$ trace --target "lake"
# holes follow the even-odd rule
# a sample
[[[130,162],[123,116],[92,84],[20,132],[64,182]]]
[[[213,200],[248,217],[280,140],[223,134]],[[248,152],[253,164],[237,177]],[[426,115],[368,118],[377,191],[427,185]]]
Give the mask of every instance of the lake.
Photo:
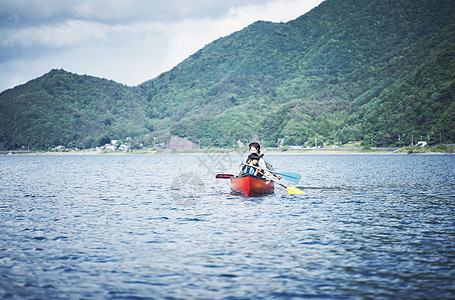
[[[275,194],[262,197],[248,198],[229,194],[229,179],[214,179],[217,173],[238,173],[237,163],[247,154],[189,155],[20,155],[0,156],[0,299],[289,299],[296,298],[337,299],[388,299],[392,298],[431,299],[455,299],[455,155],[265,155],[278,172],[298,172],[303,177],[298,184],[282,181],[285,185],[298,187],[306,193],[299,195],[288,195],[285,188],[276,185]]]

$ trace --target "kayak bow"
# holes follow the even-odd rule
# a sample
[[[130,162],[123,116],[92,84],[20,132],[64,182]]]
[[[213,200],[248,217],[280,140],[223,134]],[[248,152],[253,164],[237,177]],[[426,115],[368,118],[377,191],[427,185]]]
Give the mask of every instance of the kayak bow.
[[[230,180],[230,187],[232,192],[246,196],[257,196],[267,194],[274,194],[274,182],[269,180],[260,178],[252,175],[245,174],[238,177],[232,177]]]

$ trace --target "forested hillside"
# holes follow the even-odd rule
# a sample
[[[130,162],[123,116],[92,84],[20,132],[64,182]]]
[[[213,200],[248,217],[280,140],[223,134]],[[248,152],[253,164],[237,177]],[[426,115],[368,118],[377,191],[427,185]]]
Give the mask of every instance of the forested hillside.
[[[138,144],[149,145],[153,137],[165,141],[173,134],[198,142],[203,147],[230,147],[236,140],[248,141],[255,132],[266,146],[314,143],[315,139],[331,144],[362,140],[364,144],[374,146],[407,145],[414,139],[423,138],[431,143],[455,142],[455,4],[453,0],[404,1],[360,0],[355,1],[327,0],[315,9],[295,20],[285,23],[257,22],[229,36],[216,40],[194,54],[170,71],[133,88],[102,79],[55,70],[26,84],[0,94],[0,147],[11,149],[23,146],[40,149],[59,144],[82,147],[101,144],[108,139],[124,139],[129,136]]]
[[[112,138],[131,136],[142,137],[153,129],[151,121],[145,114],[145,105],[134,89],[114,82],[89,76],[81,76],[61,70],[53,70],[44,76],[5,92],[0,95],[0,146],[5,149],[18,149],[22,147],[29,149],[46,149],[59,145],[64,145],[68,147],[88,148],[109,143]]]

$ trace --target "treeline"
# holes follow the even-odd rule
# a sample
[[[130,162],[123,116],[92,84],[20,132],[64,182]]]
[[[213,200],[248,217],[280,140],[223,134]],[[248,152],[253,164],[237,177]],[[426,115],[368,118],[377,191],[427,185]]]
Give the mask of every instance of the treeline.
[[[297,19],[286,23],[257,22],[227,37],[218,39],[197,52],[170,71],[136,87],[128,87],[108,80],[72,74],[61,70],[54,70],[40,78],[0,94],[0,147],[11,149],[23,147],[42,149],[57,145],[84,148],[101,145],[108,140],[130,138],[137,147],[148,146],[168,140],[170,135],[186,137],[204,147],[232,147],[238,140],[246,142],[256,133],[266,146],[321,143],[334,144],[361,141],[368,146],[403,146],[421,138],[430,143],[455,143],[455,77],[455,2],[450,0],[404,1],[357,0],[353,1],[326,0],[313,10]]]

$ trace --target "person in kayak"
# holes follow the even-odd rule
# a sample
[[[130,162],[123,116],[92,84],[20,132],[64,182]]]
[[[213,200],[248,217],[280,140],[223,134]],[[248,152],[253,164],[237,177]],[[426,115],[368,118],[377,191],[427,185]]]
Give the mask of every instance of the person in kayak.
[[[253,153],[248,156],[246,163],[241,166],[241,172],[244,174],[248,174],[260,177],[261,176],[267,171],[260,168],[259,165],[260,156],[257,153]]]
[[[260,144],[257,142],[251,142],[249,145],[249,151],[250,155],[252,154],[256,154],[260,157],[259,158],[258,166],[267,173],[264,174],[266,175],[272,174],[279,179],[283,178],[282,177],[274,172],[274,169],[272,165],[263,158],[264,154],[260,154]],[[248,163],[249,155],[245,160],[240,163],[239,168],[242,173],[242,167]]]

